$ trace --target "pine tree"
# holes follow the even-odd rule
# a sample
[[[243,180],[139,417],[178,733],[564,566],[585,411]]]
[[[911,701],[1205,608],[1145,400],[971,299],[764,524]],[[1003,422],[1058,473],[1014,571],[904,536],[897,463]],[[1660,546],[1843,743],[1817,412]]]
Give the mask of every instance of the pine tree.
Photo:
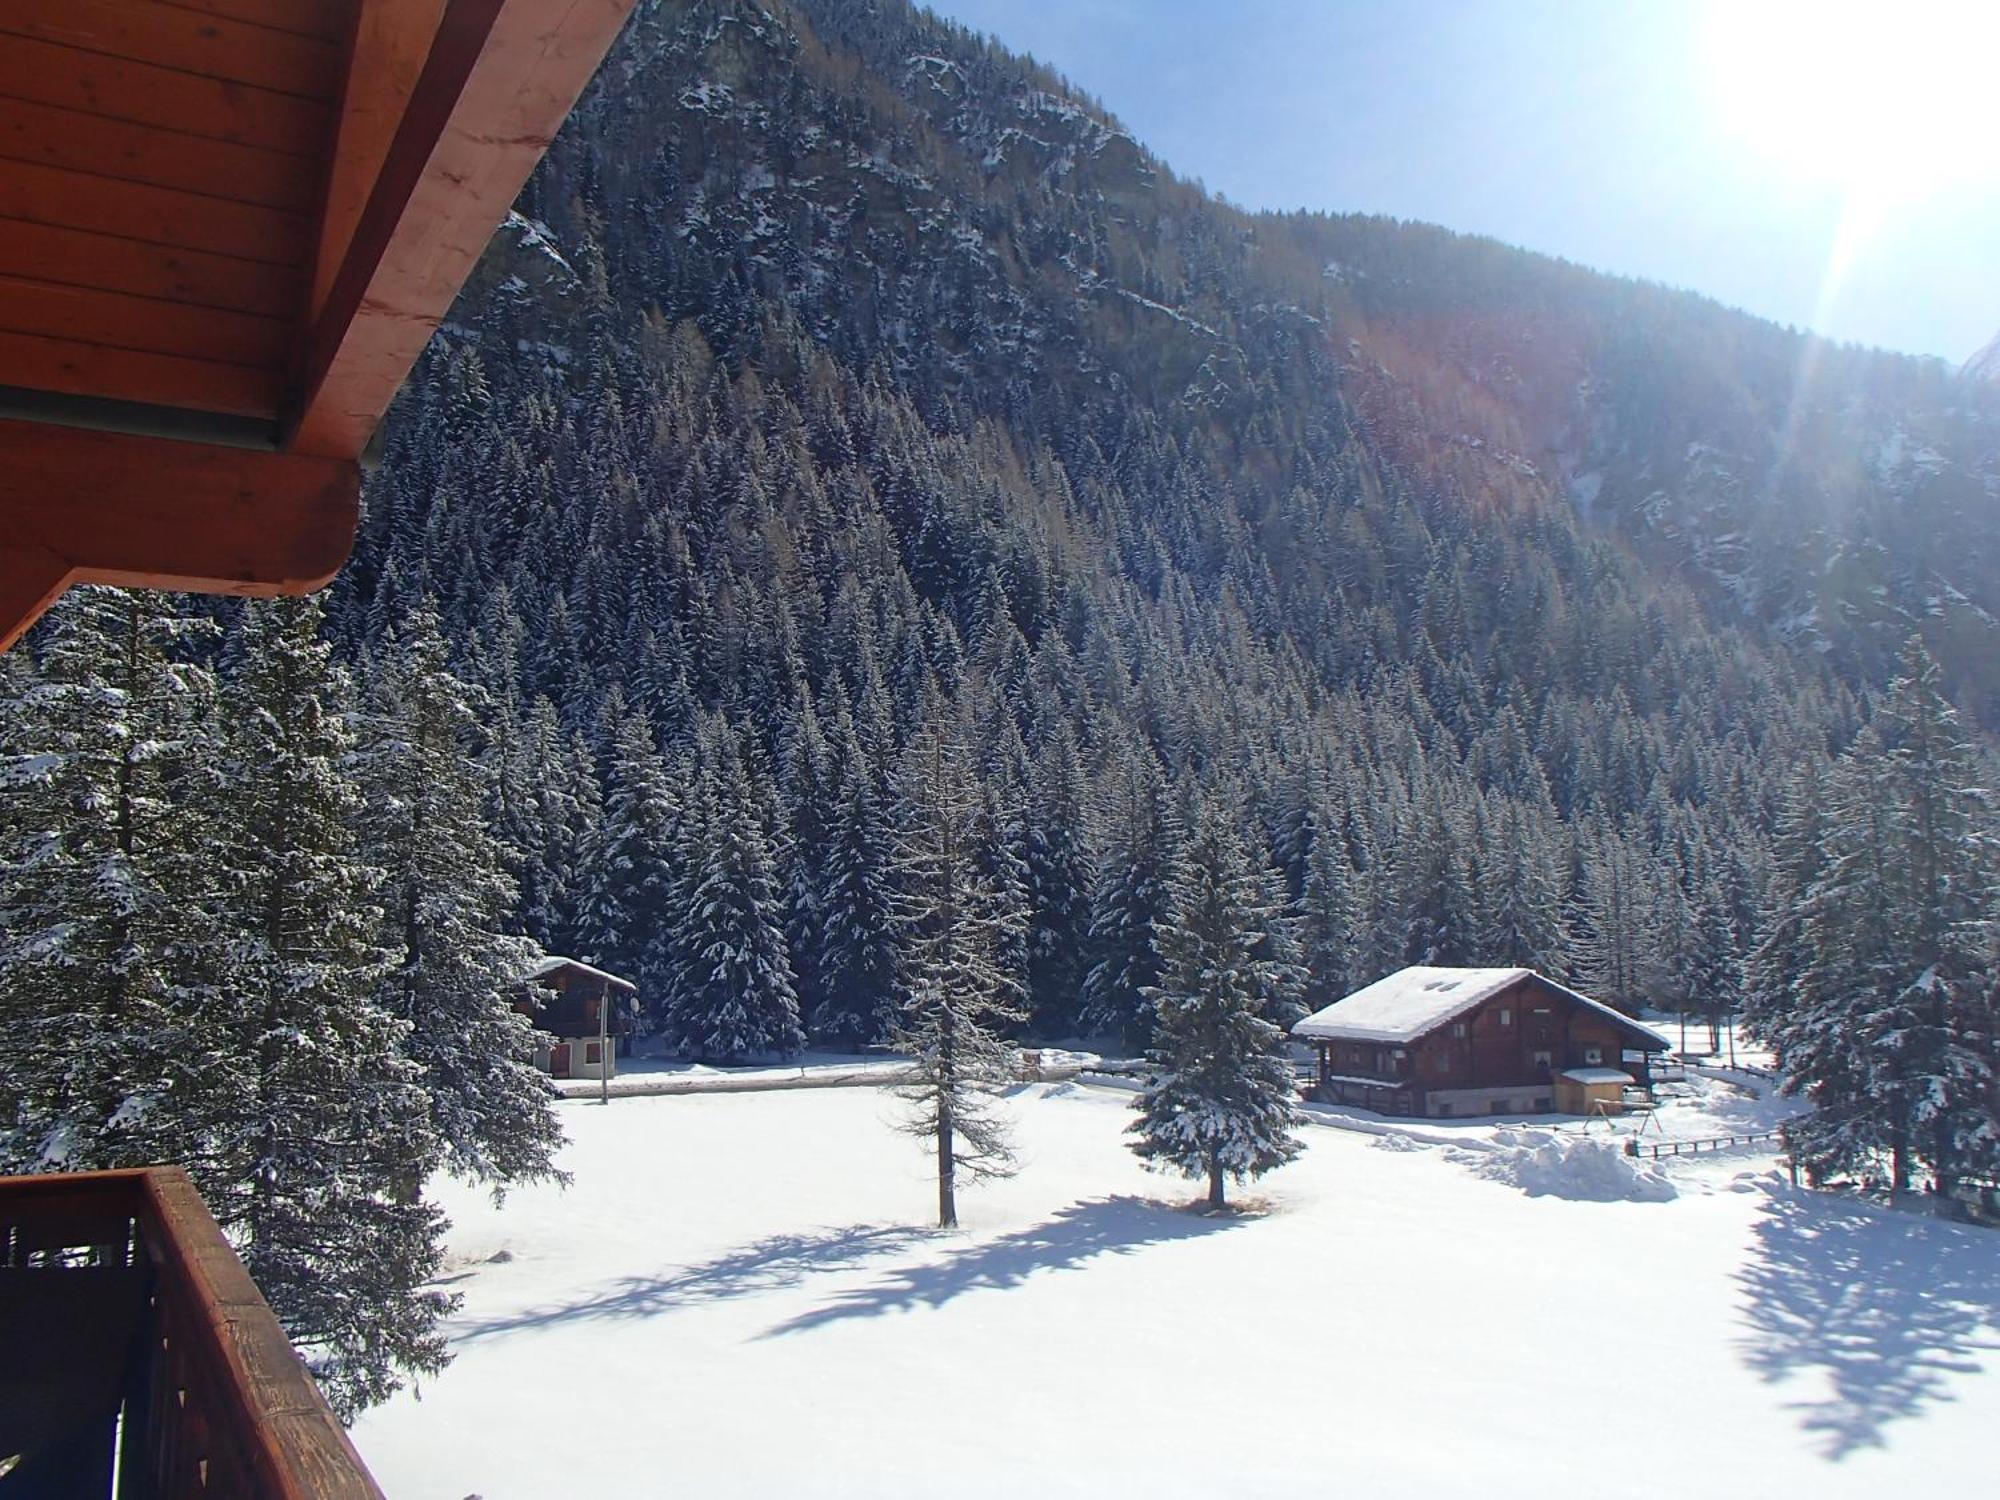
[[[1900,1023],[1893,1041],[1895,1074],[1908,1092],[1913,1153],[1929,1169],[1935,1189],[1949,1198],[1964,1170],[1985,1171],[2000,1155],[2000,1123],[1995,1120],[1996,1076],[1989,1011],[1996,983],[1995,940],[2000,933],[1994,818],[1990,794],[1979,783],[1972,746],[1942,689],[1940,669],[1918,637],[1911,637],[1881,715],[1892,813],[1893,856],[1905,893],[1896,933],[1901,945],[1893,1001]]]
[[[213,921],[215,850],[199,794],[214,778],[213,677],[192,660],[192,644],[213,632],[207,623],[179,615],[170,596],[85,587],[67,594],[47,620],[39,669],[0,710],[0,799],[7,803],[8,846],[0,849],[0,1016],[10,1040],[0,1064],[0,1164],[20,1172],[119,1167],[196,1158],[227,1094],[202,1014],[216,992],[216,966],[224,938]]]
[[[1321,823],[1308,853],[1299,912],[1304,964],[1309,976],[1305,1000],[1308,1011],[1323,1008],[1359,988],[1362,982],[1358,967],[1360,913],[1356,897],[1357,876],[1338,830]]]
[[[1027,937],[1027,1008],[1036,1035],[1050,1038],[1074,1034],[1081,1024],[1081,990],[1089,941],[1091,856],[1088,840],[1083,777],[1073,738],[1065,725],[1054,735],[1035,764],[1026,818],[1025,862],[1030,916]]]
[[[552,1158],[562,1139],[552,1084],[533,1067],[532,1028],[509,1000],[538,954],[531,942],[505,933],[517,894],[503,848],[484,824],[485,787],[475,748],[480,717],[476,693],[449,671],[435,613],[424,607],[393,637],[365,719],[365,737],[358,754],[365,792],[364,855],[384,869],[382,943],[395,957],[378,994],[384,1010],[408,1025],[405,1054],[420,1067],[449,1170],[494,1185],[559,1177]]]
[[[1100,858],[1093,892],[1090,950],[1095,959],[1085,977],[1082,999],[1083,1022],[1088,1034],[1113,1034],[1130,1047],[1143,1048],[1150,1036],[1155,1011],[1144,994],[1160,975],[1156,923],[1166,904],[1165,880],[1177,843],[1177,826],[1156,761],[1145,750],[1129,754],[1100,799]]]
[[[1783,1039],[1801,1002],[1797,987],[1798,978],[1810,961],[1805,909],[1806,896],[1824,876],[1828,855],[1824,764],[1816,759],[1804,763],[1784,792],[1773,856],[1775,866],[1755,946],[1748,961],[1742,1017],[1745,1031],[1772,1048],[1781,1070],[1785,1063]]]
[[[402,1054],[410,1025],[378,1008],[374,996],[392,961],[382,946],[373,872],[361,861],[353,839],[361,799],[350,774],[345,684],[319,637],[319,607],[310,600],[280,600],[246,609],[240,661],[224,697],[229,734],[213,810],[226,838],[219,915],[230,936],[223,985],[202,1020],[231,1095],[230,1108],[191,1165],[208,1203],[337,1411],[348,1417],[399,1389],[404,1374],[435,1373],[449,1358],[438,1324],[457,1300],[428,1286],[442,1264],[443,1214],[407,1193],[442,1157],[421,1068]]]
[[[1872,726],[1859,735],[1830,782],[1824,870],[1806,894],[1803,944],[1809,960],[1795,983],[1800,1002],[1791,1008],[1777,1037],[1785,1068],[1781,1089],[1807,1097],[1813,1111],[1792,1126],[1792,1146],[1814,1181],[1853,1170],[1871,1175],[1881,1154],[1889,1153],[1891,1188],[1901,1192],[1908,1183],[1908,1100],[1894,1069],[1890,1039],[1897,1021],[1890,997],[1895,969],[1894,876],[1888,864],[1890,811],[1881,783],[1881,742]]]
[[[1192,1178],[1207,1178],[1209,1210],[1225,1208],[1225,1179],[1241,1182],[1261,1175],[1298,1155],[1293,1085],[1283,1031],[1269,1020],[1278,982],[1272,962],[1256,957],[1266,925],[1275,915],[1246,855],[1229,809],[1211,803],[1202,809],[1188,846],[1172,874],[1160,936],[1163,959],[1161,983],[1147,992],[1159,1013],[1149,1060],[1155,1070],[1137,1103],[1133,1149],[1144,1161]]]
[[[603,813],[596,837],[582,852],[584,893],[579,922],[582,956],[638,986],[638,1002],[651,1026],[661,1025],[681,960],[673,892],[677,876],[676,860],[683,816],[680,789],[653,743],[652,732],[642,714],[622,713],[613,729]]]
[[[910,1060],[910,1079],[897,1091],[912,1107],[907,1132],[931,1143],[936,1156],[940,1229],[957,1227],[956,1189],[961,1175],[973,1181],[1009,1174],[1014,1166],[1007,1131],[993,1095],[1013,1076],[1014,1050],[1002,1040],[1001,1029],[1020,1020],[1017,978],[1002,967],[998,957],[1025,929],[1025,913],[979,871],[975,839],[982,794],[964,745],[935,721],[922,727],[907,750],[898,776],[901,823],[895,866],[900,890],[898,909],[904,1002],[891,1034],[891,1045]]]
[[[795,1054],[804,1043],[784,928],[785,914],[774,860],[732,731],[718,718],[705,727],[701,776],[683,824],[673,914],[681,957],[668,1002],[667,1033],[679,1050],[706,1059],[733,1061],[756,1054]]]
[[[837,1046],[856,1047],[877,1041],[900,1003],[895,912],[895,831],[890,815],[882,807],[860,743],[843,716],[836,738],[838,753],[837,802],[833,810],[825,862],[819,874],[817,963],[824,995],[812,1018],[812,1034]]]
[[[1792,1007],[1771,1022],[1785,1065],[1784,1088],[1808,1096],[1815,1111],[1795,1129],[1802,1155],[1817,1177],[1838,1171],[1870,1172],[1886,1156],[1890,1191],[1906,1191],[1918,1166],[1927,1168],[1934,1188],[1949,1197],[1962,1172],[1988,1170],[2000,1154],[1993,1102],[1996,1077],[1993,1028],[1995,851],[1989,797],[1977,784],[1971,747],[1941,690],[1937,666],[1919,642],[1912,641],[1882,709],[1855,741],[1837,771],[1817,877],[1808,892],[1801,946],[1807,958]]]

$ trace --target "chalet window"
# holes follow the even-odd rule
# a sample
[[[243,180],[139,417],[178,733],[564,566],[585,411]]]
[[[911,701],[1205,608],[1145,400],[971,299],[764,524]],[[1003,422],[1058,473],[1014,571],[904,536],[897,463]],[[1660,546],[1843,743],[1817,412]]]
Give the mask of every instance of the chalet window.
[[[1456,1038],[1464,1038],[1467,1034],[1468,1029],[1467,1024],[1462,1022],[1454,1024],[1452,1031],[1452,1035]]]
[[[1441,1053],[1434,1057],[1434,1069],[1439,1075],[1448,1074],[1450,1067],[1450,1059]]]
[[[1489,1101],[1488,1113],[1495,1115],[1509,1112],[1511,1107],[1511,1101],[1507,1099],[1496,1099]]]
[[[1437,1112],[1440,1117],[1449,1116],[1452,1114],[1452,1105],[1448,1102],[1440,1102],[1437,1107]]]
[[[1544,1067],[1552,1065],[1552,1051],[1544,1049],[1539,1049],[1533,1052],[1533,1061],[1535,1065]]]
[[[1512,1013],[1510,1008],[1502,1008],[1499,1012],[1499,1024],[1503,1027],[1511,1026],[1512,1022]]]
[[[1586,1065],[1593,1066],[1601,1065],[1603,1060],[1602,1048],[1594,1047],[1584,1049],[1584,1060]]]
[[[596,1042],[590,1042],[586,1044],[585,1055],[585,1064],[597,1064],[601,1062],[601,1055],[600,1044]]]

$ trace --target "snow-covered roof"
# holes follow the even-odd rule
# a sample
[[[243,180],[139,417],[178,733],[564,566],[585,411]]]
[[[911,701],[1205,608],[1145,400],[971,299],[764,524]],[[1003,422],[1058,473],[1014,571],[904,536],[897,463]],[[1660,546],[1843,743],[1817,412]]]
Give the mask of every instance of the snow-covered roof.
[[[636,991],[637,986],[629,981],[576,959],[559,956],[550,956],[533,966],[524,976],[525,980],[532,981],[560,971],[571,971],[597,978],[624,989]]]
[[[1669,1050],[1671,1044],[1663,1037],[1613,1009],[1525,968],[1469,968],[1414,966],[1404,968],[1324,1008],[1296,1024],[1291,1034],[1304,1038],[1408,1044],[1522,980],[1531,977],[1655,1044],[1651,1050]]]
[[[1631,1075],[1620,1070],[1606,1067],[1581,1067],[1562,1071],[1561,1077],[1583,1084],[1611,1084],[1630,1085],[1637,1082]]]

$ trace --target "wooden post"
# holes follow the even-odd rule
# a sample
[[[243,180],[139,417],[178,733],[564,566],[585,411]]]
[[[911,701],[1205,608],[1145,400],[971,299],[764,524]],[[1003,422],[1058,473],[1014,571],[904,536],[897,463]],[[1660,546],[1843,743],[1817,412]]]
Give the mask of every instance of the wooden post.
[[[608,1087],[610,1066],[608,1021],[608,1012],[611,1001],[611,989],[608,982],[602,982],[599,1002],[599,1031],[600,1103],[608,1107],[609,1097]]]

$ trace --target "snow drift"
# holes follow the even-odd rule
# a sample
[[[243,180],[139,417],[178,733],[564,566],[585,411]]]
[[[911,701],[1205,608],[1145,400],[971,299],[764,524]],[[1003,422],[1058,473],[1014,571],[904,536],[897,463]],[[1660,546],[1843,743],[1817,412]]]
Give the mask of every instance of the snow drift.
[[[1491,1150],[1477,1155],[1471,1162],[1475,1176],[1517,1187],[1530,1196],[1548,1196],[1585,1201],[1665,1202],[1678,1196],[1676,1188],[1663,1174],[1643,1167],[1609,1142],[1539,1130],[1505,1130],[1495,1133]]]

